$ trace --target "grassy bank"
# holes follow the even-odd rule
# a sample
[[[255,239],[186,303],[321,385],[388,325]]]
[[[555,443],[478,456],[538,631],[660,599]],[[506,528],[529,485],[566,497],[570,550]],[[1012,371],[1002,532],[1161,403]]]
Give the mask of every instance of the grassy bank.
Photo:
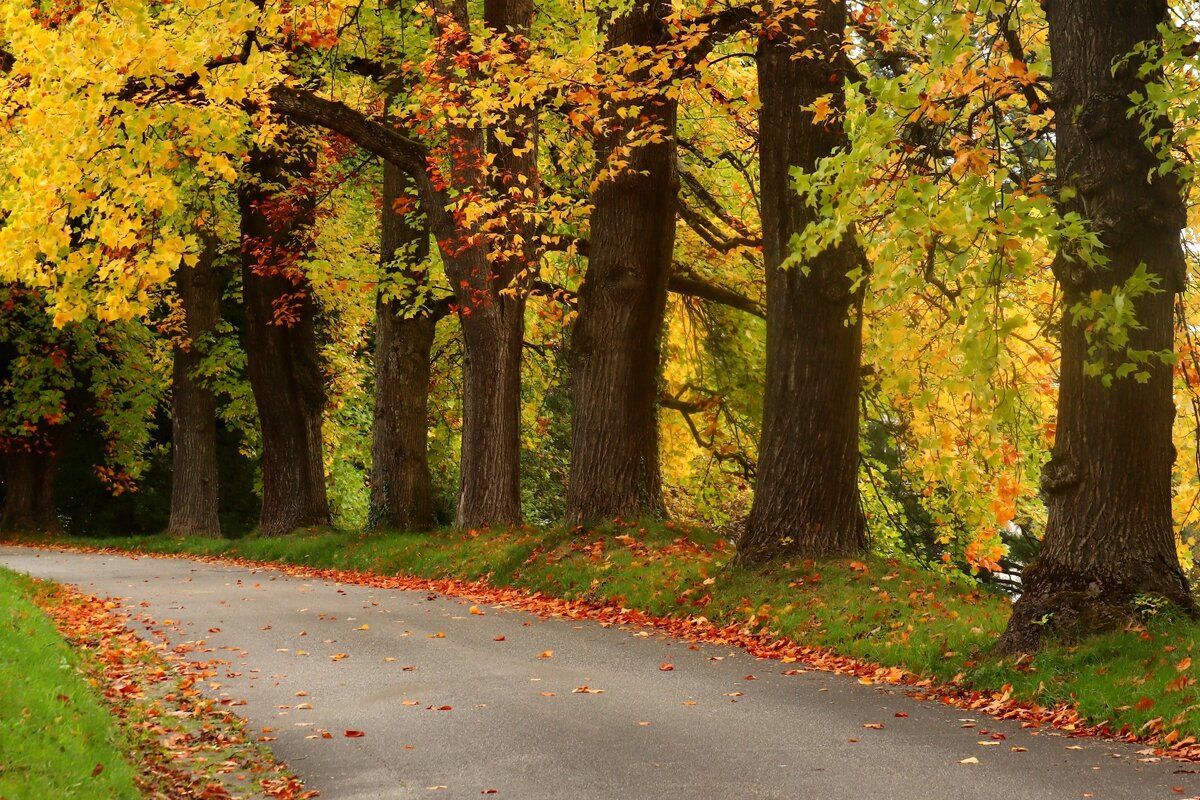
[[[1032,659],[998,659],[990,650],[1007,619],[1010,602],[962,577],[937,573],[891,559],[793,563],[758,572],[732,567],[729,548],[717,537],[704,531],[685,531],[669,526],[608,526],[589,533],[564,529],[503,531],[363,534],[319,531],[272,539],[249,537],[237,540],[171,539],[165,537],[61,540],[64,544],[233,557],[305,566],[435,578],[478,579],[568,599],[580,598],[637,609],[660,618],[703,617],[719,626],[736,625],[748,632],[785,638],[971,690],[996,693],[1011,687],[1012,698],[1047,706],[1070,702],[1085,720],[1180,747],[1200,733],[1200,700],[1192,652],[1200,625],[1176,619],[1147,603],[1144,622],[1070,647],[1051,646]]]
[[[115,719],[111,717],[97,690],[90,685],[80,670],[80,658],[61,637],[50,620],[31,598],[38,588],[27,578],[0,568],[0,721],[0,798],[7,800],[41,800],[45,798],[109,798],[119,800],[143,797],[134,782],[134,770],[121,754],[129,746]]]

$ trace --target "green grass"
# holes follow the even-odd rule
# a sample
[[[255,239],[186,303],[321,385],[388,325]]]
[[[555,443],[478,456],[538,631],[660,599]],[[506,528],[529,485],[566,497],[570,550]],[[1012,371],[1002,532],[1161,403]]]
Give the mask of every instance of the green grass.
[[[607,525],[592,531],[518,529],[507,531],[361,534],[322,530],[273,539],[250,537],[235,540],[175,539],[156,537],[60,540],[67,544],[133,549],[150,552],[235,556],[262,561],[425,577],[487,578],[496,586],[513,586],[569,599],[580,598],[617,603],[658,616],[704,616],[718,625],[737,624],[754,632],[787,637],[793,641],[985,692],[1012,686],[1013,697],[1047,706],[1073,703],[1087,721],[1147,734],[1200,738],[1200,664],[1190,665],[1193,642],[1200,637],[1200,625],[1158,613],[1126,630],[1092,638],[1071,647],[1050,645],[1034,658],[1017,661],[995,657],[990,649],[1009,618],[1009,599],[983,589],[961,576],[945,574],[889,559],[792,563],[756,572],[731,566],[729,549],[712,533],[659,524],[636,526]]]
[[[115,800],[143,797],[134,784],[134,770],[121,755],[126,745],[116,720],[109,715],[100,696],[81,673],[79,657],[60,636],[49,618],[31,600],[37,587],[27,578],[0,568],[0,797],[4,800],[43,800],[47,798],[111,798]]]

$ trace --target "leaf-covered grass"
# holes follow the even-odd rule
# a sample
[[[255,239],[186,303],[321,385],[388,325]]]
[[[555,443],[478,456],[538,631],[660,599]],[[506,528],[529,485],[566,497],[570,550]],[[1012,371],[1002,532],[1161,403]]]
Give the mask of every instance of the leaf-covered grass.
[[[769,634],[974,690],[994,692],[1011,685],[1013,698],[1049,706],[1069,702],[1090,722],[1159,737],[1164,744],[1200,735],[1200,700],[1191,655],[1200,625],[1149,609],[1145,622],[1071,646],[1049,646],[1032,659],[999,659],[991,648],[1007,621],[1011,601],[966,579],[883,558],[783,564],[764,570],[746,570],[730,565],[731,550],[712,532],[683,530],[669,524],[606,525],[587,532],[558,528],[470,532],[389,532],[365,534],[321,530],[284,537],[221,540],[156,537],[64,540],[67,544],[132,549],[148,552],[224,555],[307,566],[435,578],[488,579],[493,585],[517,587],[558,597],[613,602],[661,617],[705,617],[717,625],[736,624],[754,632]]]
[[[115,800],[142,798],[134,782],[134,770],[122,755],[126,747],[123,733],[81,671],[79,657],[61,637],[50,620],[31,598],[37,587],[27,578],[0,568],[0,798],[7,800],[43,800],[47,798],[111,798]]]

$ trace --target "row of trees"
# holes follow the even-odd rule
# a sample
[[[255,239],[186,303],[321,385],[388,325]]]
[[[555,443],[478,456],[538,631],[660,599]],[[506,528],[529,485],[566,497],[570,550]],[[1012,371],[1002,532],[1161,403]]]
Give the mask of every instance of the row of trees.
[[[5,1],[0,14],[7,172],[0,198],[0,249],[4,254],[5,527],[55,528],[50,485],[71,426],[89,414],[104,420],[111,464],[145,444],[154,392],[135,377],[155,330],[173,344],[171,531],[219,534],[218,429],[223,291],[232,282],[261,459],[261,533],[274,536],[331,521],[327,489],[330,350],[348,349],[330,298],[322,230],[374,214],[373,345],[369,525],[421,529],[436,522],[428,444],[439,320],[452,320],[462,356],[456,526],[465,528],[521,522],[523,378],[530,329],[556,319],[569,338],[570,451],[564,514],[573,523],[664,514],[660,409],[677,409],[708,456],[754,479],[753,502],[737,547],[739,562],[860,553],[868,547],[867,515],[888,517],[889,504],[873,481],[881,459],[860,441],[864,415],[923,463],[918,501],[938,526],[971,530],[967,560],[993,567],[997,532],[1045,500],[1045,537],[1002,645],[1030,650],[1047,628],[1093,622],[1149,591],[1194,610],[1177,551],[1173,504],[1174,426],[1175,308],[1186,281],[1187,116],[1195,51],[1186,6],[1146,0],[981,3],[803,1],[720,6],[635,0],[588,11],[516,0],[360,4],[134,3],[97,8]],[[725,307],[745,317],[733,330],[757,338],[754,318],[766,315],[760,435],[754,448],[730,445],[738,424],[719,398],[664,391],[663,342],[672,342],[671,294]],[[137,472],[103,467],[114,488],[136,482]],[[368,184],[367,201],[338,195]],[[1038,405],[1057,393],[1056,415]],[[1044,464],[1039,489],[1026,478]]]

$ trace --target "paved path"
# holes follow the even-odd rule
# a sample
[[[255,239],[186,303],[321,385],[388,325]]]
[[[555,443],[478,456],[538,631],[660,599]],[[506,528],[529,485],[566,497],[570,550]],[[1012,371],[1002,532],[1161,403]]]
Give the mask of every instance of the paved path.
[[[862,686],[852,679],[814,671],[784,677],[786,666],[725,647],[696,646],[649,632],[555,619],[484,606],[480,616],[457,598],[299,579],[277,573],[179,560],[72,554],[0,546],[0,565],[124,600],[129,611],[173,622],[166,631],[173,645],[202,638],[213,651],[201,657],[227,659],[217,694],[247,701],[236,709],[256,728],[273,727],[271,747],[325,800],[480,798],[494,791],[497,798],[591,800],[767,800],[1025,800],[1194,798],[1200,794],[1200,766],[1168,761],[1145,763],[1133,747],[1097,740],[1063,738],[907,697],[899,689]],[[998,731],[1008,737],[996,745],[980,745]],[[318,728],[333,732],[333,739],[310,738]],[[363,731],[363,738],[344,738],[344,730]],[[583,685],[602,692],[575,693]]]

